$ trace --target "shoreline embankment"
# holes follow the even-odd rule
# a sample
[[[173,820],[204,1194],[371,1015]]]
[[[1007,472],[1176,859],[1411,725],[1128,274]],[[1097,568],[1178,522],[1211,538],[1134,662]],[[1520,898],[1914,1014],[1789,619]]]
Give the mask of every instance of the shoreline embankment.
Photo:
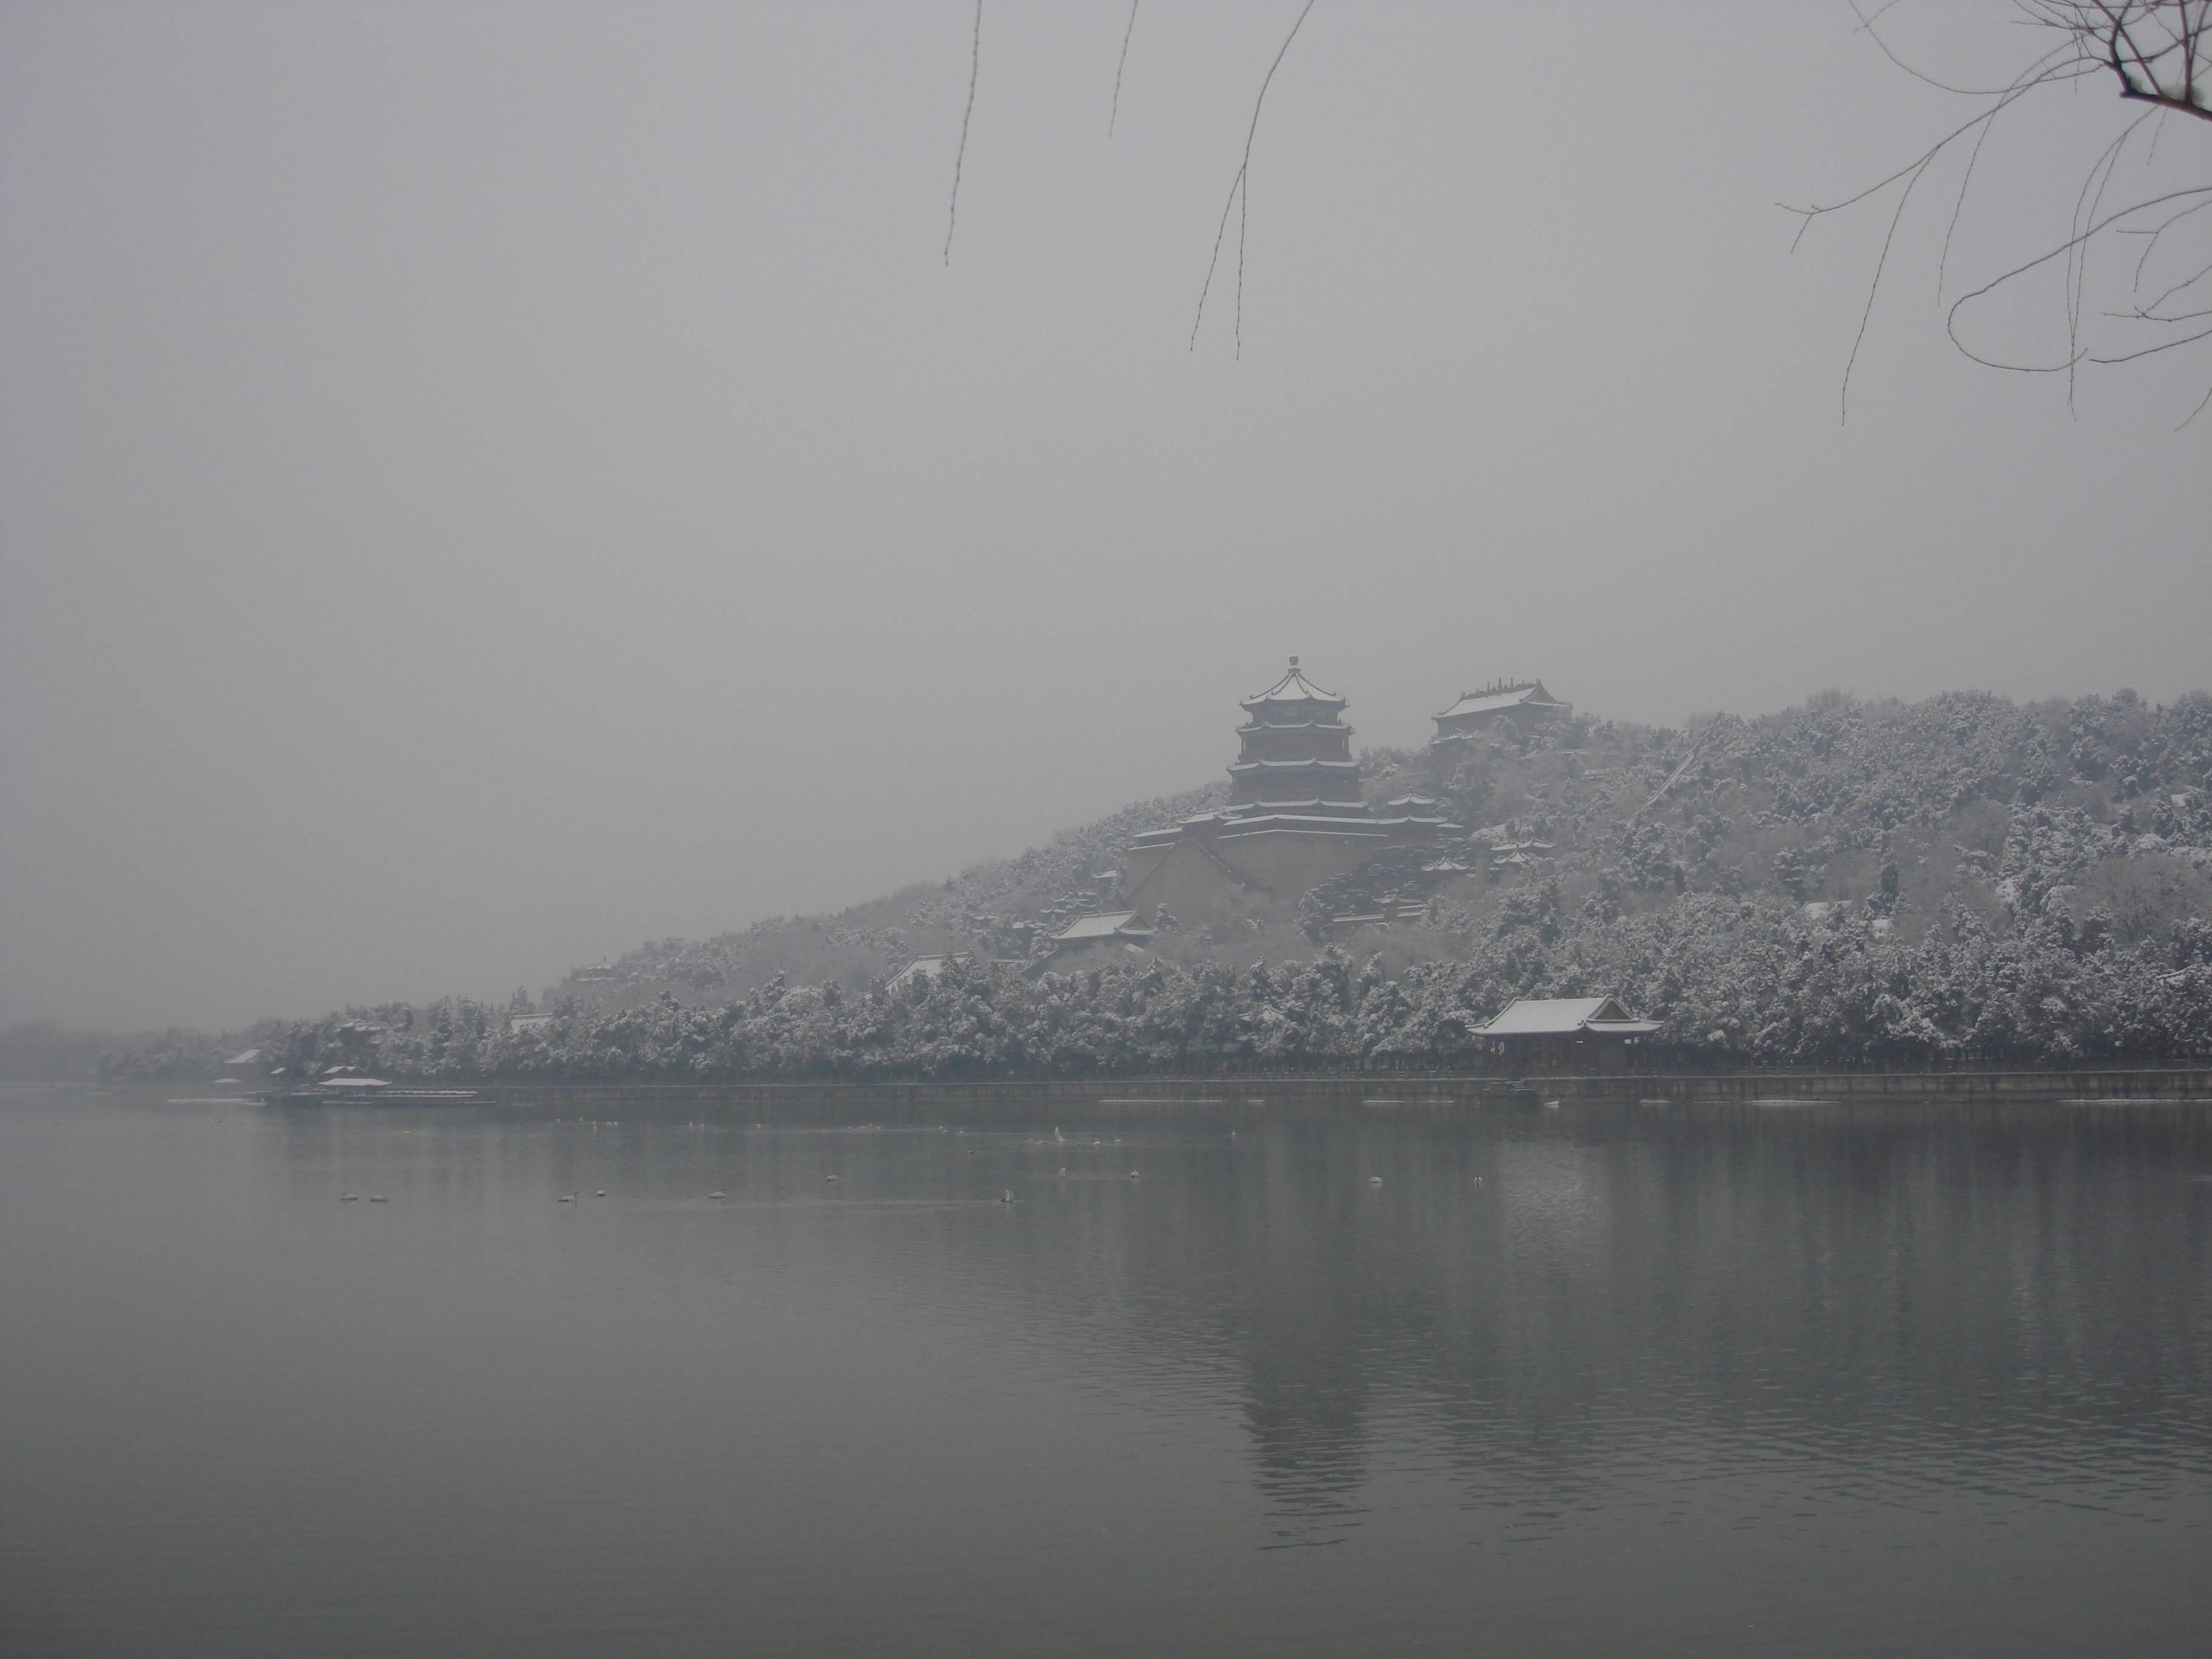
[[[1279,1109],[1495,1109],[1537,1107],[1548,1103],[1714,1104],[1732,1103],[2025,1105],[2212,1103],[2212,1066],[2002,1071],[1749,1071],[1529,1076],[1399,1073],[1150,1075],[1076,1079],[674,1083],[487,1080],[477,1085],[483,1102],[516,1108],[585,1100],[647,1112],[683,1101],[708,1101],[783,1115],[836,1103],[841,1115],[857,1109],[948,1115],[1029,1115],[1086,1107],[1147,1113],[1264,1107]]]

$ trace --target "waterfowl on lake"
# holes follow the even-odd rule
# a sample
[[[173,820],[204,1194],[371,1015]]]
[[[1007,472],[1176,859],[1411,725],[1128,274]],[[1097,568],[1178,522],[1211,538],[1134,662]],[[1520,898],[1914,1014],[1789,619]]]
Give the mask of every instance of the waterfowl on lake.
[[[342,1200],[346,1202],[357,1201],[357,1196],[349,1191],[342,1194]]]
[[[1379,1186],[1382,1184],[1382,1178],[1379,1176],[1370,1176],[1368,1183],[1372,1186]]]
[[[708,1195],[710,1200],[722,1200],[726,1198],[726,1194],[724,1191],[718,1189],[712,1192]]]

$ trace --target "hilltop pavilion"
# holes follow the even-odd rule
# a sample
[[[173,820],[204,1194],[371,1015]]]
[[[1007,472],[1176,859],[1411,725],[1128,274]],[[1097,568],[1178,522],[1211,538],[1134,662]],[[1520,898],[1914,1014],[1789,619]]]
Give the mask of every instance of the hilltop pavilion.
[[[1138,836],[1125,856],[1126,902],[1146,926],[1164,909],[1192,916],[1224,891],[1243,890],[1291,902],[1389,847],[1432,841],[1457,827],[1420,811],[1377,813],[1361,796],[1358,763],[1350,753],[1352,729],[1340,719],[1347,701],[1312,684],[1292,656],[1287,673],[1271,688],[1242,702],[1247,721],[1238,728],[1239,757],[1229,769],[1231,787],[1230,805],[1172,828]]]
[[[1432,747],[1502,728],[1525,730],[1547,721],[1568,711],[1568,705],[1553,699],[1540,681],[1507,682],[1499,681],[1480,690],[1464,693],[1452,706],[1434,717],[1437,727]]]

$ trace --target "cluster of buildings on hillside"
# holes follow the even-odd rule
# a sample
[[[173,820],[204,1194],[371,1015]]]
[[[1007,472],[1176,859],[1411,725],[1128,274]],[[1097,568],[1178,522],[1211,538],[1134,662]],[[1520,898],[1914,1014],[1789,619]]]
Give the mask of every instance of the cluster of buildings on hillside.
[[[1200,915],[1223,895],[1243,892],[1291,902],[1393,849],[1418,849],[1433,855],[1424,869],[1454,872],[1473,867],[1465,859],[1526,863],[1540,842],[1472,848],[1465,829],[1443,818],[1437,799],[1408,793],[1376,805],[1364,798],[1344,714],[1348,700],[1310,681],[1293,655],[1285,673],[1268,689],[1244,700],[1228,804],[1172,827],[1139,835],[1126,851],[1120,876],[1101,876],[1098,909],[1061,927],[1034,962],[1038,969],[1063,968],[1103,949],[1146,949],[1164,918]],[[1538,681],[1502,682],[1464,694],[1437,716],[1430,749],[1438,778],[1447,781],[1480,739],[1540,727],[1569,711]],[[1484,1034],[1580,1042],[1594,1034],[1631,1038],[1658,1029],[1632,1017],[1610,997],[1514,1004]],[[1391,896],[1376,912],[1333,918],[1332,931],[1342,933],[1376,922],[1407,920],[1419,901]],[[946,958],[932,957],[909,963],[891,981],[893,988],[941,972]],[[1118,908],[1109,908],[1116,885],[1125,893]]]
[[[1450,854],[1464,842],[1464,830],[1443,817],[1437,799],[1409,793],[1375,805],[1364,798],[1342,696],[1315,685],[1293,656],[1284,676],[1267,690],[1243,701],[1238,758],[1230,766],[1231,799],[1225,807],[1135,838],[1124,858],[1125,928],[1148,928],[1162,914],[1197,915],[1224,892],[1249,890],[1278,901],[1294,901],[1390,849],[1416,848],[1435,853],[1437,866],[1463,867]],[[1538,681],[1525,681],[1467,693],[1437,716],[1431,748],[1440,777],[1449,777],[1475,738],[1506,729],[1528,730],[1567,712]],[[1079,923],[1054,944],[1095,936],[1103,915]]]

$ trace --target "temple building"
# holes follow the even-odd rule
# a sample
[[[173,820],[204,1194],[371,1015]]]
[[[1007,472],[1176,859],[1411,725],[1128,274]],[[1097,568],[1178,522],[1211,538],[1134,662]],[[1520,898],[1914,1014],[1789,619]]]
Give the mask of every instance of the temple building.
[[[1569,706],[1553,698],[1539,680],[1510,683],[1499,681],[1481,690],[1464,693],[1450,708],[1434,716],[1437,728],[1431,747],[1502,729],[1525,730],[1548,721],[1567,712]]]
[[[1237,730],[1240,754],[1229,769],[1232,789],[1227,807],[1136,838],[1125,856],[1126,902],[1146,926],[1163,910],[1191,918],[1224,891],[1247,890],[1276,901],[1292,901],[1388,848],[1434,840],[1456,828],[1428,811],[1374,811],[1364,799],[1350,745],[1353,730],[1340,719],[1347,702],[1304,678],[1294,656],[1285,676],[1269,689],[1242,702],[1247,720]]]
[[[1472,1034],[1542,1069],[1601,1072],[1620,1070],[1627,1063],[1625,1050],[1662,1030],[1661,1022],[1635,1018],[1616,996],[1567,999],[1516,999]]]
[[[1273,687],[1241,703],[1249,718],[1238,730],[1240,757],[1230,768],[1232,812],[1299,813],[1316,816],[1364,817],[1369,815],[1360,791],[1358,766],[1349,750],[1353,730],[1340,719],[1347,701],[1314,686],[1299,671],[1297,658],[1292,656],[1287,673]]]

